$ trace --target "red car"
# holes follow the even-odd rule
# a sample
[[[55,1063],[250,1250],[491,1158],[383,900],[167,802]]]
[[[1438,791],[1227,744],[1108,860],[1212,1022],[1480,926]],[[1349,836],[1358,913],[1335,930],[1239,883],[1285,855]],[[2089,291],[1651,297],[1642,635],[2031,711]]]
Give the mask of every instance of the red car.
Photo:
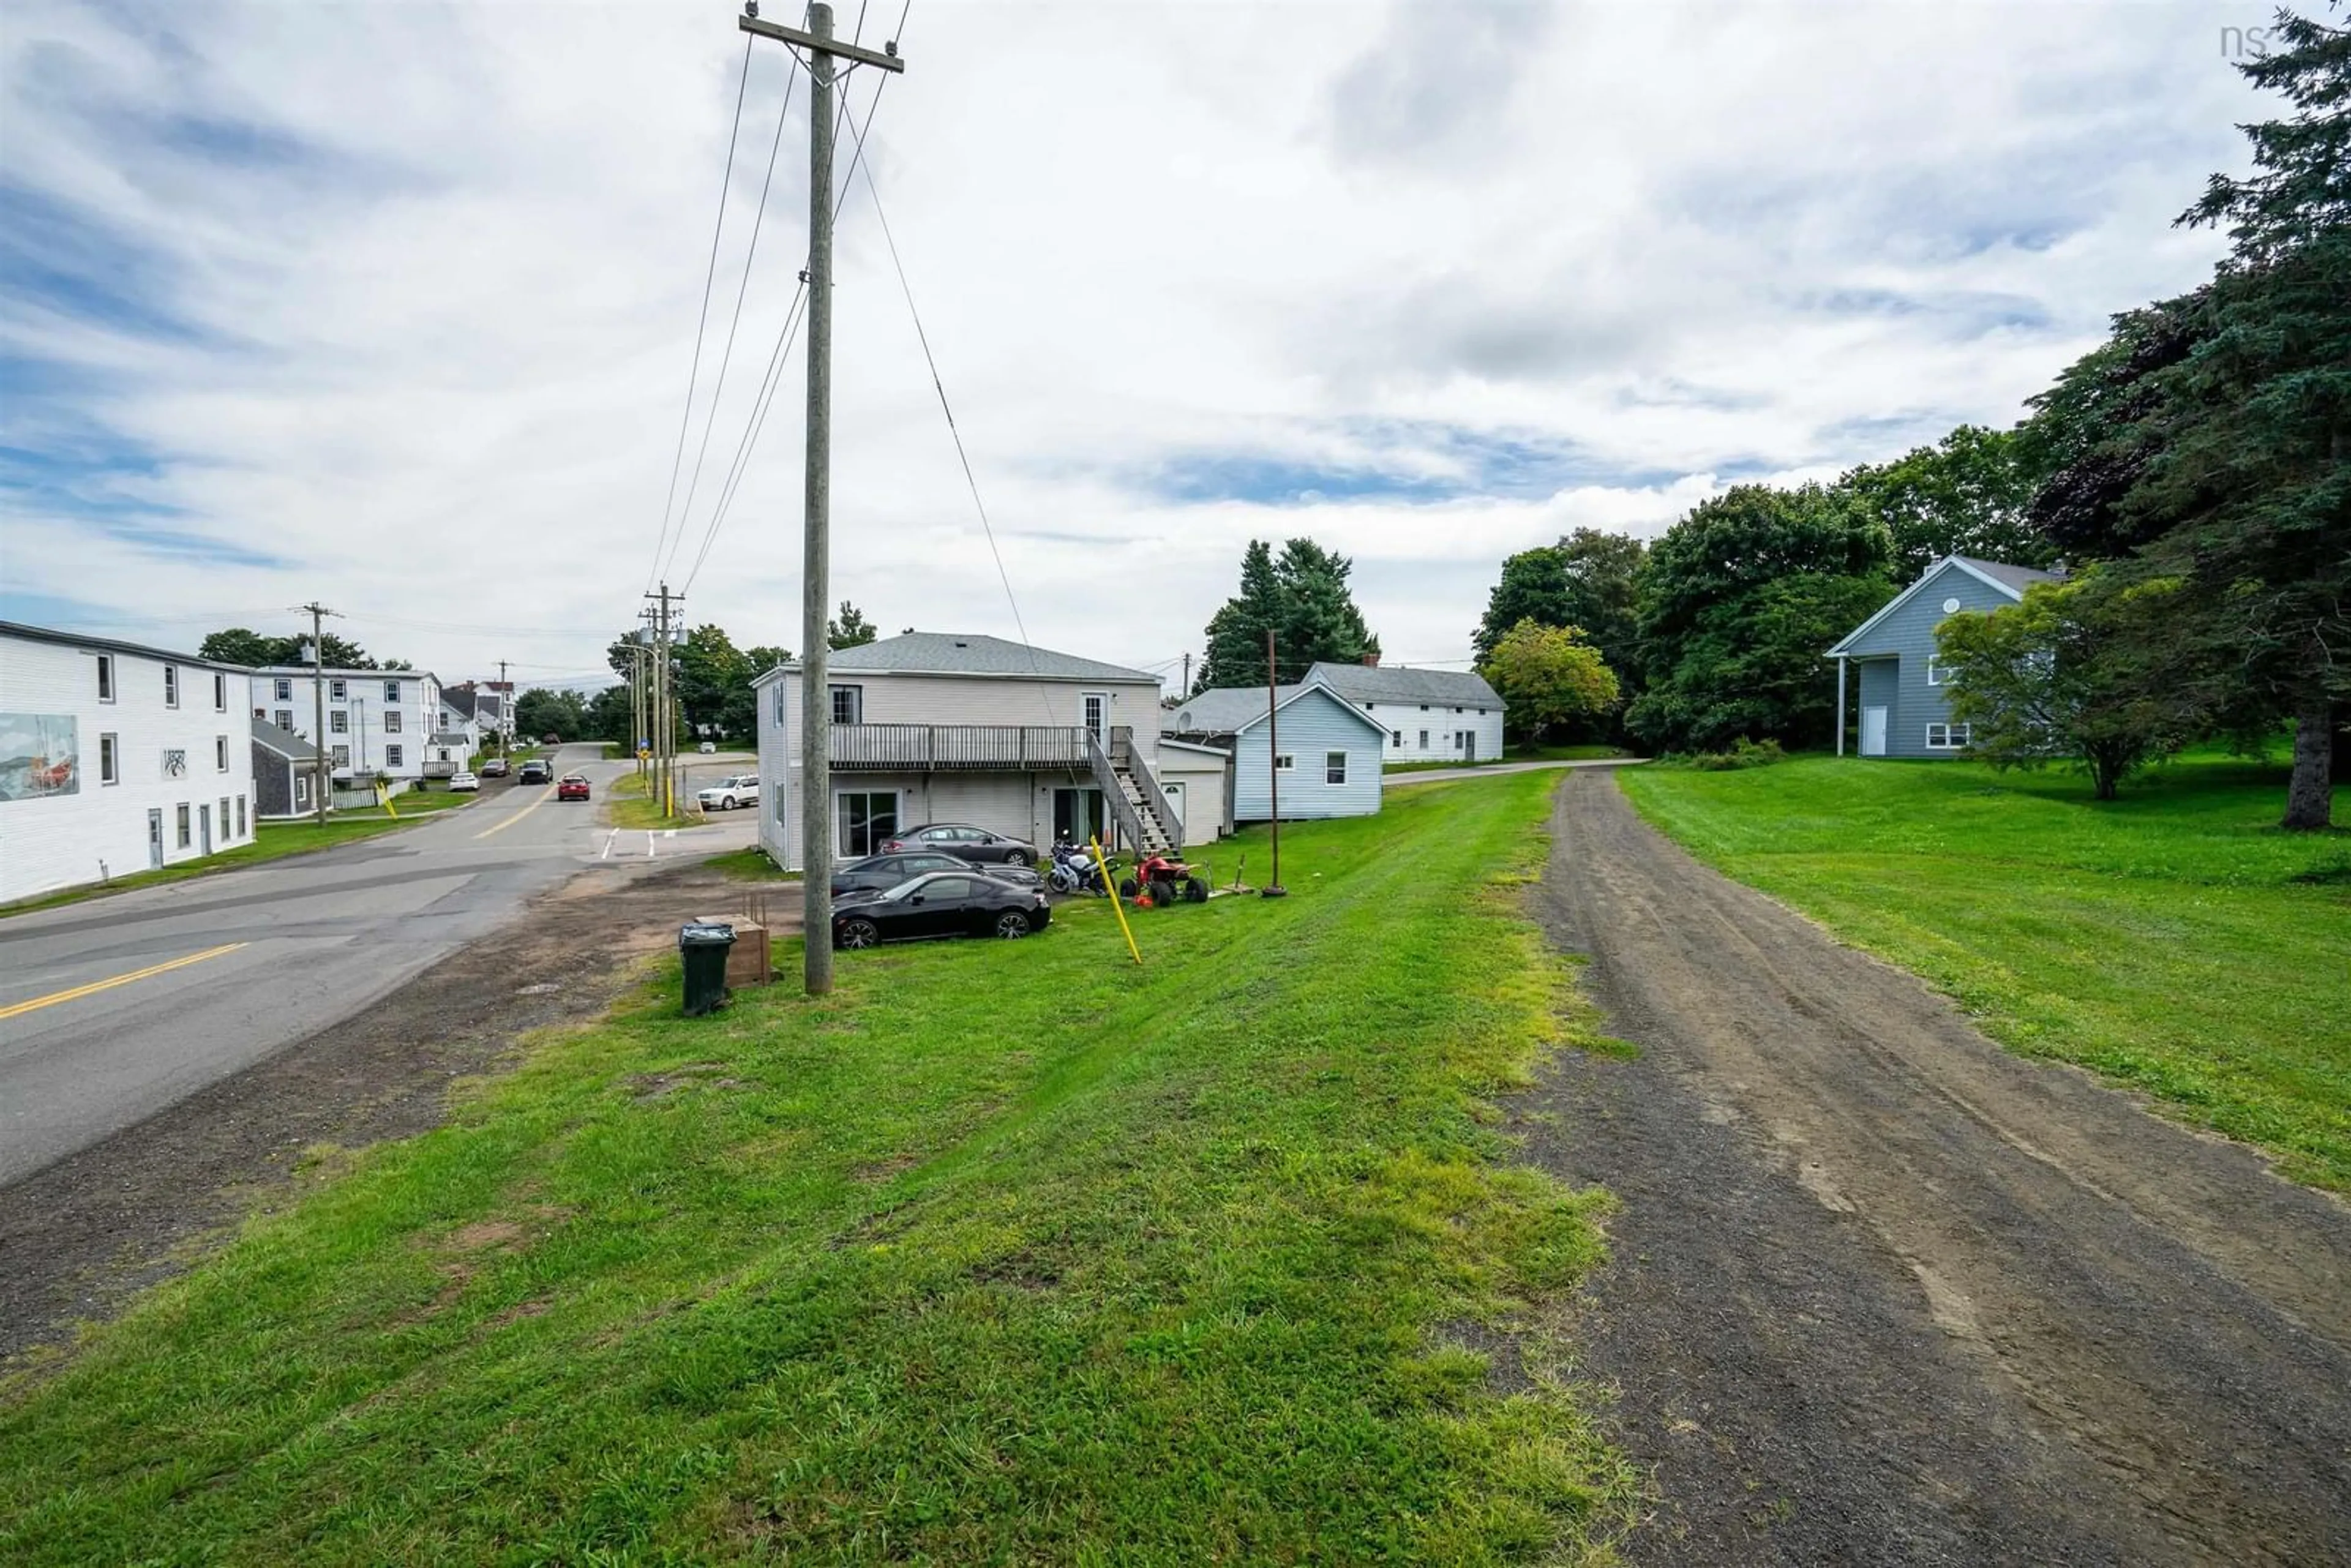
[[[584,801],[590,800],[590,790],[589,781],[581,775],[574,773],[564,776],[559,782],[557,788],[557,797],[559,801],[580,800]]]

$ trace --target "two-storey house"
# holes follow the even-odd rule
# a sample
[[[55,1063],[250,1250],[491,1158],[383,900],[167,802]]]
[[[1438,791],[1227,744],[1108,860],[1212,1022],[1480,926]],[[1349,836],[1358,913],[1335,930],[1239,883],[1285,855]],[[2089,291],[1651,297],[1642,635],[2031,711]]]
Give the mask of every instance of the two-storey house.
[[[1920,578],[1826,653],[1837,664],[1836,751],[1844,753],[1853,677],[1857,676],[1860,756],[1933,759],[1957,756],[1970,742],[1969,726],[1953,722],[1935,636],[1936,625],[1956,613],[1986,612],[2022,602],[2026,589],[2035,582],[2055,580],[2055,573],[1951,554],[1929,566]]]
[[[825,806],[827,850],[836,861],[868,854],[894,831],[930,822],[966,823],[1044,847],[1060,834],[1155,849],[1183,842],[1181,818],[1157,780],[1159,678],[1143,672],[980,634],[914,632],[830,653],[824,723],[829,724],[831,796]],[[782,866],[801,867],[801,666],[789,662],[757,677],[762,845]]]
[[[1384,733],[1384,756],[1388,762],[1448,761],[1469,763],[1499,759],[1503,753],[1505,702],[1485,679],[1475,673],[1319,661],[1311,665],[1301,684],[1323,684],[1377,723]]]
[[[320,694],[314,689],[314,674],[323,685],[324,742],[335,778],[342,786],[362,788],[379,774],[402,784],[449,774],[452,764],[435,764],[434,737],[441,727],[441,684],[431,673],[407,670],[312,669],[306,665],[266,667],[250,673],[250,716],[316,744]]]
[[[0,622],[0,903],[175,863],[252,841],[254,825],[252,758],[244,699],[247,672],[239,666],[115,640]]]

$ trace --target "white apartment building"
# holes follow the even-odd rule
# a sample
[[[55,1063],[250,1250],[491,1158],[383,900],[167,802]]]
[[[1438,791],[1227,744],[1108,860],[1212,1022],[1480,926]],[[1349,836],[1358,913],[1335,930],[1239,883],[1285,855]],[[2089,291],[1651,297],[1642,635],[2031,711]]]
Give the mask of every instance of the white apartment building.
[[[441,730],[441,684],[432,673],[420,671],[329,669],[317,673],[324,685],[325,742],[338,781],[359,788],[380,773],[404,783],[448,774],[447,766],[433,770],[435,732]],[[319,699],[310,666],[272,666],[250,672],[250,716],[317,744]]]
[[[191,860],[251,841],[254,833],[252,747],[245,699],[248,672],[242,667],[109,639],[0,622],[0,903]]]

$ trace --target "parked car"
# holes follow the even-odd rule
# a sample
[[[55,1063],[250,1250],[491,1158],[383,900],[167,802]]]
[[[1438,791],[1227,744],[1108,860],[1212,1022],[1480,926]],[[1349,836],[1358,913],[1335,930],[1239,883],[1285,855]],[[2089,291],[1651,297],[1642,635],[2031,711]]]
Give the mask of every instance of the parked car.
[[[699,754],[708,755],[715,754],[717,748],[714,742],[705,740],[700,743],[697,748]]]
[[[546,761],[535,758],[523,762],[517,780],[521,784],[543,784],[551,780],[551,768]]]
[[[862,950],[883,942],[956,936],[1019,938],[1046,926],[1051,918],[1049,902],[1041,889],[1020,887],[967,868],[954,872],[928,873],[907,880],[882,894],[856,894],[833,915],[833,938],[836,948]]]
[[[472,771],[459,770],[449,777],[447,788],[453,792],[478,792],[481,787],[479,778]]]
[[[480,778],[503,778],[508,776],[510,769],[508,762],[503,758],[493,757],[484,761],[478,770]]]
[[[732,810],[740,806],[757,807],[760,799],[760,779],[757,774],[742,774],[721,780],[718,784],[700,789],[697,793],[697,800],[704,811],[717,810]]]
[[[553,733],[548,733],[541,737],[541,743],[549,746],[561,745],[560,736]]]
[[[836,899],[851,894],[867,894],[888,891],[911,877],[933,873],[977,871],[1012,885],[1034,888],[1042,886],[1043,879],[1032,869],[998,863],[975,866],[943,852],[927,851],[870,856],[834,867],[831,879],[831,889]]]
[[[940,851],[974,864],[992,862],[1031,867],[1038,857],[1033,845],[966,824],[925,824],[894,833],[878,847],[881,853],[917,851]]]
[[[581,774],[572,773],[564,776],[557,785],[557,797],[559,801],[581,800],[585,801],[590,799],[590,789],[589,781]]]

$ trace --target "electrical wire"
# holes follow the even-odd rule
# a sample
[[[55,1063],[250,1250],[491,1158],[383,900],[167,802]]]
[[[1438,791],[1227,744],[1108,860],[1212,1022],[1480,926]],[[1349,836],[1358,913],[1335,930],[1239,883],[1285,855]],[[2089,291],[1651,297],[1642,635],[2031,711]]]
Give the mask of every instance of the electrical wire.
[[[776,126],[735,305],[716,377],[696,461],[679,515],[679,528],[660,570],[664,574],[672,568],[686,536],[686,528],[716,422],[751,275],[781,138],[787,122],[791,94],[797,81],[797,75],[789,76]]]
[[[780,382],[785,359],[804,319],[808,287],[804,272],[771,353],[761,388],[739,444],[728,477],[681,591],[689,590],[708,557],[731,507]],[[855,144],[852,163],[833,206],[836,217],[844,206],[857,173],[863,168],[866,140],[883,92],[892,77],[886,72],[879,78],[862,125],[859,125],[844,92],[836,119],[836,136],[844,122],[854,131]],[[912,0],[906,2],[894,39],[902,40]],[[862,5],[852,42],[860,40],[866,9]]]
[[[753,37],[747,34],[738,83],[738,95],[730,131],[730,139],[711,246],[686,396],[681,417],[681,427],[660,528],[646,586],[650,590],[659,572],[664,555],[690,419],[716,267],[731,182],[732,166],[739,133]]]

